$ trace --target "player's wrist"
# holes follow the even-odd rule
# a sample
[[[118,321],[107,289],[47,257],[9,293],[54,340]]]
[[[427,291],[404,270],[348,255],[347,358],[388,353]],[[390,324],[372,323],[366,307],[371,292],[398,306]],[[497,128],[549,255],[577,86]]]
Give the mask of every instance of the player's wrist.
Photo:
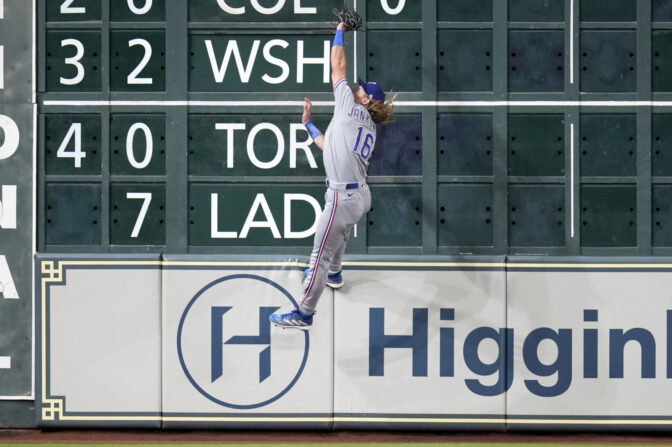
[[[315,140],[323,133],[315,126],[315,124],[311,122],[313,121],[309,121],[304,124],[312,139]]]
[[[344,47],[344,29],[338,29],[336,31],[332,46],[339,46]],[[341,25],[343,24],[338,24]]]

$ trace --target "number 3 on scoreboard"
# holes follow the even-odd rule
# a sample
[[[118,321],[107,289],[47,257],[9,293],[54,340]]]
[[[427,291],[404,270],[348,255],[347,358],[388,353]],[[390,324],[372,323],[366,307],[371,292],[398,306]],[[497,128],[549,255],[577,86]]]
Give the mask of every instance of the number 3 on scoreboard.
[[[80,61],[84,55],[84,46],[79,40],[70,38],[61,40],[61,47],[72,46],[76,47],[76,52],[74,56],[65,58],[65,64],[74,66],[76,69],[76,75],[72,78],[59,77],[59,82],[64,85],[75,85],[80,83],[84,79],[85,73],[84,67],[80,62]]]

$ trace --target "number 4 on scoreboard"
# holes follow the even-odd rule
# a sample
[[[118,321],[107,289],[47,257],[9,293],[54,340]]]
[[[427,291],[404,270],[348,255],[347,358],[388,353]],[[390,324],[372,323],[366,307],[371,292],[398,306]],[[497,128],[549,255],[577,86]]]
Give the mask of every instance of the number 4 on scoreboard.
[[[58,149],[57,154],[57,158],[74,158],[74,164],[75,168],[81,168],[81,159],[86,157],[86,152],[82,151],[81,123],[76,122],[71,125],[61,144]],[[67,149],[72,139],[74,139],[74,151],[68,151]]]

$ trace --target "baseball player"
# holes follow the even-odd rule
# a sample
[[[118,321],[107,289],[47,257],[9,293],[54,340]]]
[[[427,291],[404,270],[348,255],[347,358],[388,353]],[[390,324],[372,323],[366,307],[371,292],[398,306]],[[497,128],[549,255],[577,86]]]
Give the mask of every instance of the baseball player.
[[[336,288],[342,286],[341,261],[353,227],[370,208],[371,204],[370,190],[366,182],[368,164],[376,144],[376,124],[386,124],[394,120],[394,98],[386,102],[384,90],[374,82],[367,83],[359,79],[359,87],[351,87],[346,77],[347,61],[343,40],[344,31],[357,28],[348,27],[342,21],[338,24],[331,52],[332,81],[335,100],[334,115],[324,135],[311,121],[311,101],[305,97],[302,121],[317,146],[324,151],[323,159],[327,178],[326,183],[325,206],[318,222],[309,268],[306,275],[305,289],[298,308],[288,313],[273,313],[269,318],[274,325],[285,328],[309,329],[312,325],[315,308],[326,284]]]

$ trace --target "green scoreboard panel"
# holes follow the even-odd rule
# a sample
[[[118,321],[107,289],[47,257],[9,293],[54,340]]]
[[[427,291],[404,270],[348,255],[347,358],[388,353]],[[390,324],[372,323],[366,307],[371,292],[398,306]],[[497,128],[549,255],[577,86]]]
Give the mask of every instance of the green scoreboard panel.
[[[333,108],[329,57],[334,28],[331,9],[344,5],[356,8],[364,18],[364,29],[346,35],[350,81],[360,76],[398,94],[397,122],[379,129],[378,145],[369,170],[372,193],[372,209],[358,225],[348,253],[405,254],[604,254],[651,255],[672,253],[672,154],[669,143],[672,120],[672,0],[630,1],[443,0],[439,1],[365,0],[37,0],[37,250],[51,252],[268,253],[307,254],[324,193],[324,170],[320,153],[299,121],[304,96],[314,101],[315,122],[325,130]]]

